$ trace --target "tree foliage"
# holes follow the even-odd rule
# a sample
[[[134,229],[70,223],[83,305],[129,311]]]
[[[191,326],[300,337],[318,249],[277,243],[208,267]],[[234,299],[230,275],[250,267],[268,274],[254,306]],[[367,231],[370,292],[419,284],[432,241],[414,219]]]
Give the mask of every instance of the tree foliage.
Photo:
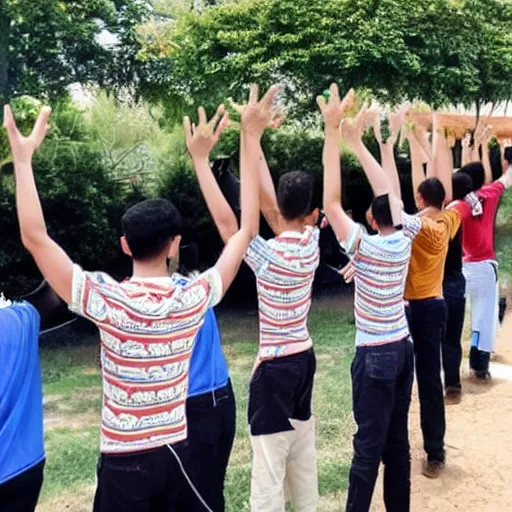
[[[136,55],[139,50],[135,28],[147,14],[148,4],[142,0],[3,0],[0,4],[0,100],[4,102],[11,97],[26,94],[38,97],[51,98],[62,96],[67,86],[74,82],[85,83],[94,82],[101,85],[122,86],[132,82],[135,78]],[[116,45],[104,45],[98,37],[104,29],[116,40]]]
[[[313,110],[315,97],[332,81],[337,81],[345,90],[351,87],[371,89],[381,100],[395,102],[405,98],[420,99],[436,106],[451,103],[471,104],[510,98],[510,72],[512,61],[512,5],[504,0],[333,0],[244,0],[219,6],[197,13],[183,14],[167,33],[175,45],[168,54],[144,53],[144,60],[155,71],[143,85],[145,92],[164,101],[193,98],[212,106],[228,96],[240,97],[248,83],[256,81],[264,85],[279,81],[285,84],[287,92],[302,106]],[[167,70],[165,76],[159,75],[158,68]],[[303,110],[295,109],[300,116]]]

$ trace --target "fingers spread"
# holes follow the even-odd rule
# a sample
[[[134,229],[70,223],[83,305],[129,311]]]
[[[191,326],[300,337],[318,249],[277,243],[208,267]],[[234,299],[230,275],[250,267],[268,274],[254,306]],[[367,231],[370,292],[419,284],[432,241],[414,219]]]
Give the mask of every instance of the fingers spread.
[[[207,118],[206,113],[204,107],[200,106],[198,109],[198,115],[199,125],[202,125],[207,124]]]
[[[250,89],[249,98],[249,104],[255,104],[258,102],[259,94],[259,88],[257,84],[253,84]]]
[[[339,103],[340,99],[339,90],[338,86],[336,83],[332,83],[330,87],[330,89],[329,102],[335,104]]]
[[[275,85],[271,87],[270,87],[263,97],[261,101],[261,102],[264,106],[269,107],[271,106],[280,90],[280,86]]]

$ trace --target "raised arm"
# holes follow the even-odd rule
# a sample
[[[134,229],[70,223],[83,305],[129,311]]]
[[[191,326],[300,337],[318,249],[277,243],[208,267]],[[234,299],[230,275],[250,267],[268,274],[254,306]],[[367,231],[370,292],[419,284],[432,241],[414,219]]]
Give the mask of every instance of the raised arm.
[[[445,200],[446,204],[451,203],[453,196],[452,178],[453,170],[453,159],[451,149],[446,136],[446,131],[444,126],[440,122],[439,116],[435,112],[433,119],[433,162],[434,176],[440,180],[445,190],[446,199]]]
[[[238,231],[238,223],[235,215],[222,192],[210,168],[210,154],[228,123],[228,117],[221,105],[212,119],[208,123],[204,108],[200,107],[198,111],[199,123],[197,127],[192,127],[190,118],[185,117],[184,124],[187,147],[193,162],[196,175],[203,195],[211,215],[224,242],[225,242]]]
[[[16,126],[10,107],[4,106],[4,123],[8,136],[15,170],[16,192],[16,203],[22,242],[26,249],[30,252],[43,276],[59,297],[69,304],[72,296],[72,279],[73,265],[71,260],[62,248],[48,235],[45,221],[32,169],[32,158],[35,151],[43,142],[48,126],[48,122],[51,112],[50,107],[44,107],[39,114],[31,134],[27,137],[22,136]]]
[[[341,180],[340,145],[340,126],[345,110],[353,101],[354,92],[351,90],[341,102],[337,84],[331,84],[328,103],[322,95],[316,99],[322,114],[325,127],[325,137],[323,153],[324,178],[323,189],[323,204],[326,215],[338,239],[344,241],[350,233],[353,222],[342,207],[341,198],[342,185]]]
[[[462,149],[461,160],[461,167],[466,165],[470,163],[471,161],[471,156],[472,152],[471,145],[471,134],[469,133],[464,136],[464,137],[461,142]]]
[[[407,135],[407,139],[409,143],[410,155],[411,161],[413,194],[418,208],[417,200],[417,192],[421,183],[425,180],[424,163],[428,163],[429,159],[427,153],[424,149],[418,138],[418,135],[415,130],[410,130]]]
[[[393,187],[389,178],[381,166],[366,147],[363,142],[362,137],[365,125],[365,111],[361,109],[354,123],[346,119],[342,124],[342,138],[349,146],[358,158],[369,181],[375,196],[393,193]]]
[[[266,127],[272,122],[272,103],[279,89],[275,86],[270,89],[258,103],[258,86],[252,86],[249,103],[242,116],[241,149],[241,223],[240,230],[229,239],[225,248],[215,266],[221,277],[224,291],[230,286],[236,275],[251,240],[257,235],[259,227],[259,195],[253,192],[259,188],[259,156],[261,152],[261,137]]]
[[[373,113],[373,121],[374,133],[379,146],[381,157],[381,165],[392,187],[392,191],[395,196],[401,199],[401,190],[398,170],[396,165],[394,149],[403,122],[403,118],[405,113],[403,109],[389,115],[389,127],[390,135],[385,142],[382,139],[380,124],[380,117],[378,112]]]
[[[484,168],[485,184],[490,184],[493,180],[492,168],[491,164],[490,155],[489,144],[492,137],[492,127],[488,124],[483,131],[480,141],[481,147],[481,161]]]
[[[279,209],[275,188],[267,162],[263,151],[261,150],[259,160],[259,171],[260,185],[259,189],[260,201],[260,208],[269,226],[277,236],[280,232],[280,223],[281,215]]]

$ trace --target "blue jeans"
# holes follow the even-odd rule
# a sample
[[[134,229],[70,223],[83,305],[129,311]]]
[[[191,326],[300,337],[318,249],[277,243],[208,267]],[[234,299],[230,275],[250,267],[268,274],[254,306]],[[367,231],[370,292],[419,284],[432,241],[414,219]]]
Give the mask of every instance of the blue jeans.
[[[358,347],[351,367],[354,416],[358,429],[354,437],[354,455],[350,471],[348,497],[346,510],[353,512],[365,512],[369,510],[380,463],[384,462],[384,501],[388,512],[408,512],[410,508],[410,450],[408,436],[408,417],[414,373],[414,363],[413,348],[410,340],[406,339],[401,341],[382,345]]]

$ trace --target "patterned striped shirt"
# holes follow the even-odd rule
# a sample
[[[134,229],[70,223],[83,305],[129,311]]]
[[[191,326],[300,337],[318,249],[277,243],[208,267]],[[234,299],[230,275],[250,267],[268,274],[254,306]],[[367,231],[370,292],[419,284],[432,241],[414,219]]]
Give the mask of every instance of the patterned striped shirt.
[[[133,452],[155,448],[185,440],[187,436],[185,401],[187,397],[189,363],[196,335],[208,310],[219,302],[222,296],[222,280],[214,268],[184,286],[177,285],[171,278],[133,278],[120,284],[105,273],[86,273],[79,266],[74,266],[71,310],[94,322],[100,330],[103,386],[101,441],[101,453]]]
[[[356,345],[382,344],[402,340],[409,335],[404,303],[404,289],[411,253],[412,241],[421,229],[421,219],[403,213],[403,230],[386,236],[376,235],[368,235],[362,225],[354,223],[346,240],[342,245],[351,257],[355,270],[354,282],[355,288],[354,310],[357,330]]]
[[[245,261],[255,273],[257,280],[260,328],[260,339],[258,361],[295,354],[311,348],[312,342],[306,325],[311,304],[312,288],[315,272],[319,264],[319,228],[308,227],[303,233],[293,232],[284,232],[277,237],[267,241],[258,236],[252,241],[246,254]]]

